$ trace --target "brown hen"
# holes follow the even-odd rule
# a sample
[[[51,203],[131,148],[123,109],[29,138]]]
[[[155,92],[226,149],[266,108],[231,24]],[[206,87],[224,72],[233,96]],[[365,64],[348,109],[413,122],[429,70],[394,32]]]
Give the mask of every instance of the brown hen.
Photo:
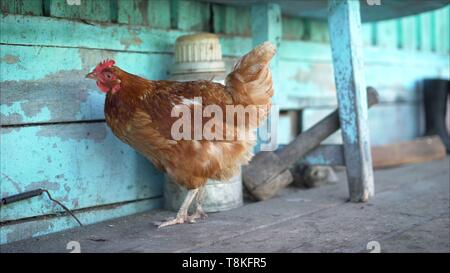
[[[203,80],[187,82],[181,82],[157,80],[148,80],[124,71],[115,65],[113,60],[106,60],[99,64],[87,77],[96,80],[98,88],[103,92],[107,93],[104,110],[107,123],[115,135],[150,160],[157,168],[166,172],[175,181],[189,190],[176,218],[162,223],[159,227],[193,221],[206,215],[202,208],[203,188],[209,178],[214,179],[225,180],[236,174],[241,165],[248,163],[252,156],[252,149],[255,143],[254,130],[267,115],[270,108],[273,91],[269,63],[275,52],[275,47],[267,42],[258,46],[240,59],[226,79],[225,85]],[[182,127],[187,134],[183,134],[184,138],[174,137],[174,127],[180,117],[173,114],[176,107],[184,107],[195,112],[197,107],[204,108],[212,105],[222,111],[224,115],[201,115],[200,125],[194,121],[194,114],[188,118],[195,125]],[[251,119],[249,114],[244,114],[244,123],[239,123],[239,113],[234,112],[230,119],[226,118],[230,106],[241,106],[253,106],[257,113],[256,120]],[[212,118],[217,118],[209,128],[215,138],[197,135]],[[188,209],[195,196],[197,205],[195,214],[188,215]],[[239,137],[239,133],[247,133],[244,138]]]

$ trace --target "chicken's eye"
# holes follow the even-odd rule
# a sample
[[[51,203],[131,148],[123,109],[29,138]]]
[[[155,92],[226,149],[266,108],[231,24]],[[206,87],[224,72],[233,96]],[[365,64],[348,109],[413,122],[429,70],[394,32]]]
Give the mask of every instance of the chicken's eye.
[[[107,79],[110,79],[108,80],[112,79],[112,75],[110,73],[106,73],[105,75]]]

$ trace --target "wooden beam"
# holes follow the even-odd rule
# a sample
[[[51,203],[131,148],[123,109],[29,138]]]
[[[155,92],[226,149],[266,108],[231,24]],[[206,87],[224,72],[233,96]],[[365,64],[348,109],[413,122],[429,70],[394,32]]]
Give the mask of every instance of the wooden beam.
[[[25,14],[37,16],[41,16],[43,13],[43,5],[42,0],[0,0],[0,8],[1,12],[5,15],[10,14]]]
[[[366,90],[362,53],[363,47],[363,38],[360,13],[360,2],[349,0],[329,0],[329,14],[328,18],[336,87],[339,107],[340,124],[343,138],[345,159],[349,186],[350,200],[354,202],[367,201],[374,193],[373,173],[371,159],[369,135]]]
[[[61,201],[71,209],[81,209],[110,204],[159,197],[162,193],[163,174],[155,169],[150,162],[130,147],[116,138],[104,122],[84,123],[0,128],[0,138],[1,144],[0,148],[1,160],[0,193],[4,197],[40,188],[48,189],[54,198]],[[1,208],[0,222],[8,221],[50,214],[60,210],[43,195],[26,201],[14,203]]]
[[[441,140],[438,136],[431,136],[403,142],[377,146],[373,146],[371,149],[373,162],[373,168],[377,169],[397,166],[405,164],[418,163],[442,159],[446,157],[446,150]],[[301,161],[309,165],[332,166],[345,166],[343,145],[320,145],[305,156]]]
[[[302,159],[303,163],[310,165],[331,166],[344,166],[345,164],[343,146],[341,145],[321,145],[316,148],[310,152]]]
[[[441,159],[446,156],[446,150],[441,140],[438,136],[433,136],[431,137],[426,137],[417,139],[412,141],[404,142],[372,147],[373,164],[374,168],[381,168],[392,167],[404,164],[417,163]]]

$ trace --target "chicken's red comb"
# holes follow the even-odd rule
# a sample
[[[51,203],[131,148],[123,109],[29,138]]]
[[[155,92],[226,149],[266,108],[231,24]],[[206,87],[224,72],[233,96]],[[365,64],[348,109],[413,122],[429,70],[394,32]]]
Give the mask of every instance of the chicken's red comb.
[[[112,67],[115,63],[115,61],[114,60],[106,59],[99,63],[95,69],[96,74],[97,73],[100,73],[106,68]]]

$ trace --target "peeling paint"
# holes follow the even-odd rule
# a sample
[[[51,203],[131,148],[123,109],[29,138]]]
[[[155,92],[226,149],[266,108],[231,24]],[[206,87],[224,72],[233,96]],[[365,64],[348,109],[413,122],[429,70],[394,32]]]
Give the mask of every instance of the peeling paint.
[[[13,107],[14,103],[20,103],[20,109],[24,116],[28,118],[43,115],[40,120],[49,120],[56,119],[61,116],[75,119],[76,115],[80,112],[81,104],[87,101],[89,90],[95,90],[95,82],[85,80],[84,75],[84,71],[74,70],[70,70],[51,74],[40,80],[8,81],[2,82],[2,94],[0,101],[3,107],[2,112],[8,111],[6,107]],[[2,124],[13,124],[22,121],[23,117],[19,118],[16,114],[7,115],[2,114]]]
[[[332,79],[333,72],[333,68],[331,64],[316,63],[312,63],[306,68],[299,68],[294,75],[288,78],[288,79],[292,80],[301,85],[306,83],[313,84],[317,84],[317,89],[322,90],[325,92],[335,93],[336,89],[334,83]]]
[[[130,46],[134,45],[135,46],[140,46],[142,44],[142,40],[137,36],[136,35],[129,38],[124,38],[120,40],[120,43],[125,46],[125,50],[128,50]]]
[[[0,60],[2,62],[4,62],[8,64],[15,64],[19,62],[20,60],[19,56],[17,56],[8,54],[6,55],[2,58]]]
[[[37,118],[40,120],[46,120],[51,119],[51,113],[48,107],[40,103],[34,106],[37,106],[35,107],[30,106],[28,101],[20,103],[20,107],[25,116],[25,117],[32,118]]]
[[[39,181],[30,183],[30,184],[25,187],[25,191],[29,191],[41,188],[43,189],[52,190],[56,191],[60,189],[60,184],[56,182],[50,182],[47,180],[42,180],[44,181]]]
[[[11,113],[6,115],[2,113],[0,115],[1,124],[10,123],[12,122],[17,123],[21,123],[23,119],[22,115],[21,115],[17,113]],[[2,133],[7,133],[3,131],[2,129]]]

